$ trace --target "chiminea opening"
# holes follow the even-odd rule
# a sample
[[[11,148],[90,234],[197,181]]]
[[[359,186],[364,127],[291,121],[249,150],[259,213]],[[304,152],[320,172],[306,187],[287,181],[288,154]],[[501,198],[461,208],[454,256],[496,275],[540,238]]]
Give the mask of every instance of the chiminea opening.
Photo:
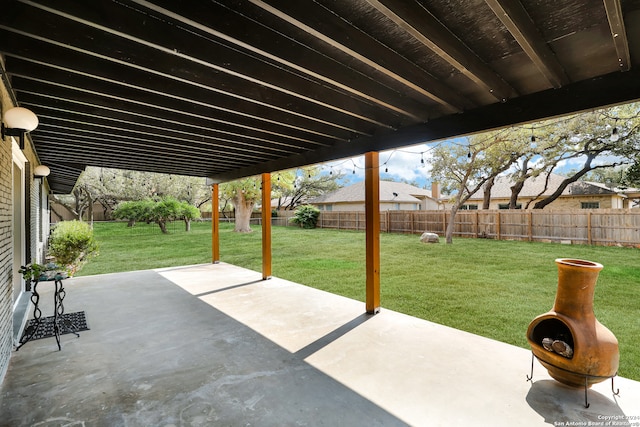
[[[543,343],[543,340],[548,339],[552,342],[559,341],[566,343],[571,349],[574,349],[574,341],[573,336],[568,326],[558,318],[550,318],[542,321],[535,326],[531,332],[530,340],[550,351]],[[574,356],[572,351],[570,356],[562,355],[570,359]]]

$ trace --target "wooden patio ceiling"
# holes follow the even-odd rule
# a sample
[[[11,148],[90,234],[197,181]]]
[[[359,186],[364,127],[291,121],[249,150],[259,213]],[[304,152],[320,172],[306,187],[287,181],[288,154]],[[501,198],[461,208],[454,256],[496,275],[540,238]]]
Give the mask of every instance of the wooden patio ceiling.
[[[51,166],[50,184],[55,192],[69,192],[81,170],[88,165],[210,177],[216,182],[454,136],[640,98],[640,0],[148,0],[4,0],[0,14],[0,52],[4,58],[3,76],[19,105],[32,109],[39,117],[40,125],[30,136],[42,163]]]

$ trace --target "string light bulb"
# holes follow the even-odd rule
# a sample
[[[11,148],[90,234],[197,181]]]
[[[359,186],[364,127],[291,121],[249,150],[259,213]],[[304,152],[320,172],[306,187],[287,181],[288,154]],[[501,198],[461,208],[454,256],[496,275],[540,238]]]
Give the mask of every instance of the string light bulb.
[[[620,136],[618,131],[617,127],[615,127],[612,129],[612,133],[609,139],[610,139],[611,142],[615,142],[618,141]]]
[[[609,139],[611,142],[615,142],[618,141],[620,137],[617,125],[618,118],[616,116],[614,123],[614,124],[611,135],[610,135]]]

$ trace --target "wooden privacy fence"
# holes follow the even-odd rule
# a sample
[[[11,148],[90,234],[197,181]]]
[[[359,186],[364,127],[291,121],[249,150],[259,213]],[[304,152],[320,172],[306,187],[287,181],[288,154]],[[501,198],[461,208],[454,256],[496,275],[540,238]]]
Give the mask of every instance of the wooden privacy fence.
[[[459,211],[455,217],[454,236],[474,238],[485,238],[501,240],[520,240],[597,245],[616,245],[640,247],[640,211],[626,210],[573,210],[569,211],[519,210],[480,210],[476,211]],[[380,212],[380,229],[384,232],[419,234],[428,231],[444,236],[449,219],[449,211],[390,211]],[[322,211],[319,218],[318,227],[351,230],[365,230],[365,212],[334,212]]]

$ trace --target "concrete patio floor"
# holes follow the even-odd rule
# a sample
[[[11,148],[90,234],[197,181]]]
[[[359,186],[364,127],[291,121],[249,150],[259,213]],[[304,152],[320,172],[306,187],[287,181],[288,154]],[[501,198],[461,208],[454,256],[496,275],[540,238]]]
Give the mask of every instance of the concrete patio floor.
[[[8,371],[0,389],[0,426],[467,426],[640,425],[640,383],[620,377],[614,381],[621,394],[613,397],[610,380],[596,385],[588,391],[590,408],[584,408],[584,390],[565,387],[551,379],[536,361],[533,383],[525,381],[531,365],[530,351],[384,309],[376,316],[366,316],[363,303],[276,278],[263,282],[259,273],[222,263],[66,279],[65,312],[85,310],[90,330],[62,336],[62,350],[58,352],[54,338],[32,341],[13,354]],[[52,300],[50,287],[43,286],[43,301]],[[52,307],[44,306],[43,316],[51,315]]]

